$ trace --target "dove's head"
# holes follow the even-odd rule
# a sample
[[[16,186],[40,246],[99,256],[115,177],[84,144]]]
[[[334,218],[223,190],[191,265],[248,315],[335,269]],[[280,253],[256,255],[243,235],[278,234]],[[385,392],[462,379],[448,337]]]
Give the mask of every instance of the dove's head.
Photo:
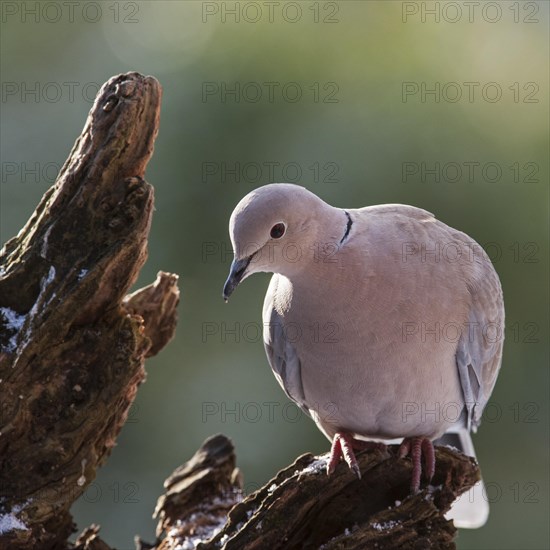
[[[343,212],[330,206],[305,188],[296,185],[280,183],[263,186],[246,195],[237,205],[230,218],[229,230],[235,256],[231,266],[230,273],[223,290],[223,295],[226,301],[241,281],[255,272],[268,272],[279,273],[290,277],[303,269],[306,264],[314,258],[316,244],[331,238],[330,219],[333,211],[338,212],[340,217],[344,216]]]

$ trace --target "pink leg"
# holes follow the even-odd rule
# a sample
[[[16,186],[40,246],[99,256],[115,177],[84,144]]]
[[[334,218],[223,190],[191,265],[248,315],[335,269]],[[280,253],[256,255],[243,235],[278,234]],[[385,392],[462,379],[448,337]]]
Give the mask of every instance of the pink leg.
[[[327,465],[327,474],[329,475],[333,473],[340,460],[342,457],[341,444],[341,440],[339,434],[335,434],[332,442],[330,454],[329,461]]]
[[[359,479],[361,478],[359,467],[353,451],[353,439],[351,435],[343,433],[336,433],[333,439],[329,462],[327,466],[327,475],[333,473],[340,459],[343,458],[351,470],[356,474]]]
[[[350,434],[339,432],[334,435],[331,449],[330,458],[327,467],[327,474],[333,473],[340,460],[343,458],[349,467],[356,475],[361,480],[361,473],[353,450],[380,449],[385,448],[385,445],[381,443],[358,440],[353,438]]]
[[[428,439],[424,439],[422,443],[422,451],[424,458],[425,475],[428,481],[431,481],[435,472],[435,455],[433,443]]]
[[[404,439],[399,449],[399,457],[402,458],[410,455],[412,460],[413,468],[411,484],[411,492],[416,493],[419,491],[422,471],[422,457],[424,460],[424,471],[426,478],[430,481],[434,475],[435,469],[435,455],[433,445],[430,439],[423,437],[412,437]]]

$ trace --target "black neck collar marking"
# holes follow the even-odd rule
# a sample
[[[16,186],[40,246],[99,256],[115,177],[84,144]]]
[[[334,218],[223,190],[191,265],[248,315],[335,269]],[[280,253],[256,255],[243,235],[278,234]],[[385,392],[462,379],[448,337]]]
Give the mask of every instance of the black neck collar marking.
[[[347,224],[345,232],[339,244],[341,244],[346,240],[349,235],[353,222],[350,215],[347,211],[344,211],[347,217]]]

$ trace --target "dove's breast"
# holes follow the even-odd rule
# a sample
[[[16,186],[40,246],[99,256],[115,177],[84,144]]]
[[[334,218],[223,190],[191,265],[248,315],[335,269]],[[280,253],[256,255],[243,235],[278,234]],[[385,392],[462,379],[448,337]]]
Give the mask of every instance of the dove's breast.
[[[464,401],[456,364],[456,351],[460,337],[467,331],[471,300],[468,285],[478,263],[487,261],[469,237],[438,222],[426,212],[413,209],[413,216],[390,210],[374,212],[365,209],[351,212],[354,222],[349,239],[329,262],[320,262],[308,269],[308,277],[297,277],[280,285],[284,312],[281,319],[299,361],[303,401],[327,436],[343,430],[367,437],[391,438],[418,435],[437,437],[458,420],[463,411]]]

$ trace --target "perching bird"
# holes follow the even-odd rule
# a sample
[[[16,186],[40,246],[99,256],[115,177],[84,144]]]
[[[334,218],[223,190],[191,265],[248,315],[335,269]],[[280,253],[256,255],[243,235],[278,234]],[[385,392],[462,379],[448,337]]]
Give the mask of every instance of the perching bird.
[[[474,454],[469,432],[476,429],[496,381],[501,362],[504,325],[504,308],[500,281],[486,253],[471,237],[442,223],[427,211],[408,205],[390,204],[354,209],[334,208],[306,189],[292,184],[270,184],[252,191],[239,202],[231,216],[229,228],[235,256],[223,292],[226,301],[240,282],[255,272],[274,272],[263,305],[264,343],[271,368],[286,394],[313,418],[320,430],[333,442],[327,471],[332,472],[341,458],[360,476],[354,451],[363,447],[361,440],[401,440],[400,455],[412,458],[412,491],[419,491],[423,464],[426,479],[432,478],[435,466],[433,441],[451,432],[466,454]],[[485,522],[488,511],[487,502],[477,499],[478,511],[461,526],[478,526]]]

